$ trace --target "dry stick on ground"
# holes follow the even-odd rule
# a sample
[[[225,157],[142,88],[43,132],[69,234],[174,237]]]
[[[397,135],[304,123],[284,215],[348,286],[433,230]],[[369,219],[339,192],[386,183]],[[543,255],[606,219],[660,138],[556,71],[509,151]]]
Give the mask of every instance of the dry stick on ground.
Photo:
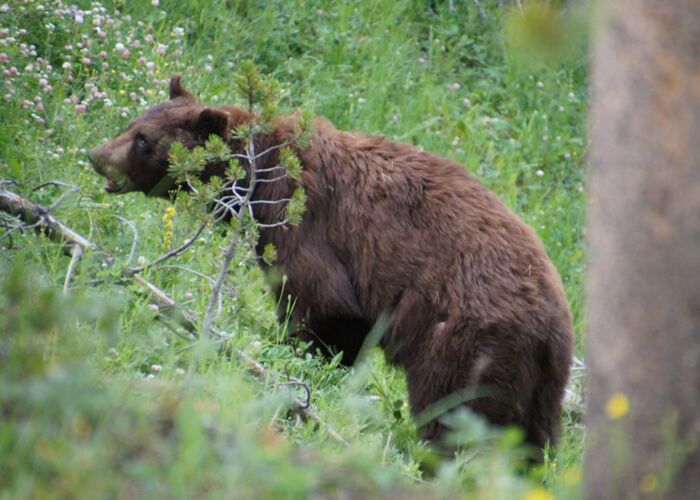
[[[101,251],[107,262],[113,262],[113,257],[99,247],[60,222],[54,217],[49,214],[46,208],[35,204],[12,192],[5,189],[0,184],[0,210],[11,214],[21,219],[25,223],[45,232],[52,239],[66,243],[69,250],[82,252],[86,250]],[[194,337],[197,331],[197,319],[193,313],[179,304],[166,293],[145,279],[140,274],[127,271],[123,276],[134,281],[147,291],[152,299],[159,307],[161,313],[175,321]],[[302,401],[294,396],[292,411],[300,414],[320,427],[334,440],[344,445],[350,444],[330,426],[323,421],[313,409],[308,405],[308,401]],[[254,375],[264,383],[280,384],[277,377],[271,373],[262,365],[241,350],[235,349],[232,353],[244,363],[250,373]],[[227,335],[212,329],[213,333],[220,338],[225,339]]]

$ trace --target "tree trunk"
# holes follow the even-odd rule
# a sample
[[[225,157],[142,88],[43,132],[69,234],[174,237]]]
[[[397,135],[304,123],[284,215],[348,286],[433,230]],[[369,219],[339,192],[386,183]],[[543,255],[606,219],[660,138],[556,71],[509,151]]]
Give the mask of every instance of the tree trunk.
[[[590,254],[588,293],[589,320],[588,337],[589,395],[587,415],[586,499],[663,498],[688,499],[700,496],[700,224],[700,2],[696,0],[599,0],[600,15],[594,42],[591,169],[589,218]]]

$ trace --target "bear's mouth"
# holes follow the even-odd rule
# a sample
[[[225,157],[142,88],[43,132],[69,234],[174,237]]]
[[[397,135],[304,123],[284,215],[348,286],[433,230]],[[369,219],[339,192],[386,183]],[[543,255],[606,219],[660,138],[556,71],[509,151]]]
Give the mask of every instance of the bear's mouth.
[[[104,184],[104,191],[108,193],[115,194],[121,192],[123,186],[118,183],[111,180],[106,180]]]
[[[120,182],[111,179],[107,179],[104,184],[104,191],[110,194],[121,194],[126,193],[131,191],[131,184],[128,180],[124,180]]]

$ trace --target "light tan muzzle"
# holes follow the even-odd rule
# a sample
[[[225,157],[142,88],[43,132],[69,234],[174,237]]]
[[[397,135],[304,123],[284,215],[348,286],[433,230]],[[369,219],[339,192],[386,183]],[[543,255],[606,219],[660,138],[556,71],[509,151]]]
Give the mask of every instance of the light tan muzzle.
[[[127,175],[127,157],[131,143],[131,139],[125,134],[101,146],[89,150],[87,154],[90,161],[95,171],[100,175],[106,178],[104,188],[106,192],[117,194],[126,193],[137,189]]]

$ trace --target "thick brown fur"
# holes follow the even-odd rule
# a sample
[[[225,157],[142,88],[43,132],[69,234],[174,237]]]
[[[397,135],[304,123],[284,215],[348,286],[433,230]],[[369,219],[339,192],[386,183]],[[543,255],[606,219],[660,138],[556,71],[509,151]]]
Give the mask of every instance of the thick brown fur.
[[[301,225],[261,229],[259,248],[272,242],[278,250],[278,264],[288,277],[284,292],[294,298],[293,320],[308,326],[319,343],[344,352],[344,362],[353,363],[373,323],[386,312],[392,320],[380,343],[390,361],[406,369],[411,410],[416,416],[454,392],[478,388],[484,392],[464,404],[496,424],[520,424],[529,442],[539,447],[554,444],[572,355],[572,322],[558,275],[533,230],[521,221],[459,164],[404,143],[393,142],[383,137],[338,131],[325,119],[317,118],[309,144],[296,152],[304,168],[300,181],[286,180],[258,185],[253,198],[273,200],[289,197],[296,186],[304,186],[308,200]],[[97,171],[108,178],[109,191],[151,191],[166,172],[168,144],[177,139],[192,148],[214,132],[228,139],[229,145],[240,153],[241,143],[228,138],[228,132],[249,119],[246,112],[233,107],[205,108],[184,90],[176,76],[171,83],[171,101],[151,109],[134,121],[125,134],[89,153]],[[294,139],[294,117],[279,118],[271,132],[256,136],[256,151]],[[283,219],[283,205],[255,205],[255,219],[264,224],[273,224]],[[423,437],[438,441],[444,429],[434,420],[421,429]],[[278,159],[276,150],[258,160],[258,169],[274,166]],[[152,144],[147,155],[134,141],[145,136]]]

